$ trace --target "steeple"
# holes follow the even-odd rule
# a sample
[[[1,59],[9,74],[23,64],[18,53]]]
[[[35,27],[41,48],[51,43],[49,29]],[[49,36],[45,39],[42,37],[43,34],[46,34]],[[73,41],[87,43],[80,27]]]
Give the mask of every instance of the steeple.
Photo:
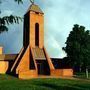
[[[31,5],[30,6],[27,11],[27,12],[32,11],[39,13],[42,13],[43,15],[43,12],[38,5],[33,4]]]
[[[27,47],[29,45],[33,47],[37,47],[38,45],[39,48],[43,48],[44,46],[44,15],[43,11],[39,8],[39,6],[33,3],[32,3],[28,9],[24,17],[24,46]]]

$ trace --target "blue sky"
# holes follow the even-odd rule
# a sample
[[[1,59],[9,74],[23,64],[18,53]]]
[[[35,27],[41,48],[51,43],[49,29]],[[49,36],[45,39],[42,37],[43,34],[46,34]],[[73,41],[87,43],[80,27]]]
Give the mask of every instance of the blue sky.
[[[45,25],[44,29],[45,35],[44,33],[45,43],[44,41],[48,54],[49,52],[50,57],[57,57],[61,58],[67,55],[64,53],[66,52],[62,51],[62,47],[65,46],[65,42],[68,35],[72,29],[73,25],[76,24],[83,25],[87,28],[85,29],[90,29],[90,0],[35,0],[35,3],[39,5],[45,14]],[[18,53],[20,50],[22,46],[23,40],[23,23],[22,21],[19,25],[15,24],[13,26],[11,25],[7,26],[9,27],[9,31],[0,35],[0,45],[4,47],[4,53]],[[2,9],[2,14],[0,14],[0,16],[3,16],[12,14],[20,16],[24,17],[23,16],[27,10],[30,5],[30,4],[29,0],[24,0],[24,3],[19,5],[12,0],[5,0],[5,2],[4,2],[0,5],[0,9]]]

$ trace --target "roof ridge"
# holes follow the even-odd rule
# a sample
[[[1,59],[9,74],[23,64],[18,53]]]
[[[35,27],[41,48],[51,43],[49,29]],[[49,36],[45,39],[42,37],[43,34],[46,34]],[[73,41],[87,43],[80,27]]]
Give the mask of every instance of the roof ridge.
[[[43,13],[43,12],[38,5],[34,4],[31,4],[28,9],[26,13],[30,11],[39,12],[39,13]]]

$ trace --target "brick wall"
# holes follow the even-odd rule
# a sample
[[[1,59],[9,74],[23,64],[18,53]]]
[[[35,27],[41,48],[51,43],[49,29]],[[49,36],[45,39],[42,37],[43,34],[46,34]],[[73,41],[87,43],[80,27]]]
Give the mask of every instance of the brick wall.
[[[34,12],[30,12],[30,46],[35,48],[35,24],[38,23],[39,25],[39,47],[42,48],[43,48],[44,44],[44,18],[43,14],[39,14],[41,13],[37,14]]]
[[[3,52],[3,47],[0,47],[0,54],[4,53]]]
[[[0,74],[5,74],[7,72],[8,68],[8,61],[0,61]]]

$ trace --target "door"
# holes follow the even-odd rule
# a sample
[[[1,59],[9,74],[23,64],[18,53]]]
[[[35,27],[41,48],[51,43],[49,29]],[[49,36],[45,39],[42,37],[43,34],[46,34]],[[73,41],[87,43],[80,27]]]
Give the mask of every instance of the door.
[[[42,63],[38,63],[37,65],[38,69],[38,73],[39,75],[43,75],[44,73],[44,67]]]
[[[50,69],[48,63],[47,64],[46,60],[37,60],[36,63],[37,63],[38,75],[50,75]]]

